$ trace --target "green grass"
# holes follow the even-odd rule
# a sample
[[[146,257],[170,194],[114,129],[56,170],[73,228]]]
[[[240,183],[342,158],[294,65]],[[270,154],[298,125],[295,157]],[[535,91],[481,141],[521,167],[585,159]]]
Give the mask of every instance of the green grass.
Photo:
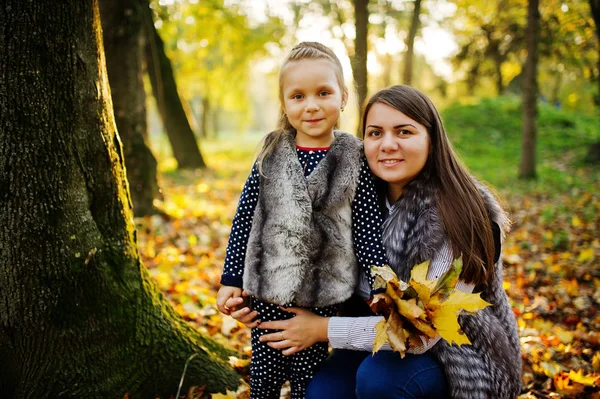
[[[598,170],[582,163],[590,143],[600,140],[600,121],[598,117],[555,109],[549,105],[540,104],[538,117],[537,166],[538,179],[534,181],[519,181],[517,177],[521,154],[522,114],[521,100],[516,97],[502,97],[481,100],[478,104],[453,104],[442,111],[442,118],[449,137],[458,153],[474,175],[502,189],[513,191],[537,191],[566,190],[575,186],[599,184]]]

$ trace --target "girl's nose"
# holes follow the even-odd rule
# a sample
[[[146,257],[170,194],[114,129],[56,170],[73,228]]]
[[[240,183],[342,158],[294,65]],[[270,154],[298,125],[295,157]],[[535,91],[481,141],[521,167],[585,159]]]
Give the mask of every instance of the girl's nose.
[[[307,96],[306,109],[308,111],[314,111],[319,109],[319,105],[318,101],[314,97],[310,96],[308,98]]]

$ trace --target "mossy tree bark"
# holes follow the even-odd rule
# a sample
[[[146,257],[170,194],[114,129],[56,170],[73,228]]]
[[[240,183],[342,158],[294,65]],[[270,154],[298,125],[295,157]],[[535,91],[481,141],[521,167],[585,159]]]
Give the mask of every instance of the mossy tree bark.
[[[238,384],[238,375],[228,366],[226,358],[231,352],[195,330],[178,317],[150,279],[139,258],[120,141],[116,132],[106,73],[97,1],[53,0],[33,2],[17,0],[4,0],[0,8],[0,25],[5,29],[0,41],[0,253],[0,398],[121,398],[126,392],[133,398],[167,397],[176,392],[185,362],[194,352],[199,354],[189,363],[184,390],[191,385],[205,385],[208,392],[222,391]]]
[[[105,53],[116,124],[123,146],[128,181],[135,215],[142,216],[154,213],[153,199],[158,195],[157,172],[157,162],[144,139],[147,135],[146,109],[145,104],[146,97],[144,87],[142,62],[144,53],[143,36],[143,7],[148,7],[147,2],[143,0],[100,0],[100,11],[102,23]]]
[[[200,151],[193,131],[187,118],[183,105],[179,96],[170,60],[166,54],[164,47],[164,43],[155,28],[151,9],[145,6],[144,19],[144,24],[146,39],[146,47],[145,51],[147,68],[153,92],[161,118],[179,168],[187,169],[204,168],[206,165]]]

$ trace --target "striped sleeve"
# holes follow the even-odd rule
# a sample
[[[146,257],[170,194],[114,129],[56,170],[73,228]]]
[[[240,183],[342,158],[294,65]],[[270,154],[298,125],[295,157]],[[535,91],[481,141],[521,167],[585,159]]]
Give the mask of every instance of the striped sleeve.
[[[382,318],[382,316],[373,316],[369,317],[332,317],[329,322],[328,329],[328,338],[333,348],[354,350],[369,351],[373,351],[373,342],[376,335],[375,326]],[[446,242],[435,255],[430,264],[427,276],[428,279],[436,279],[449,269],[453,261],[452,251],[450,245]],[[425,352],[435,345],[439,341],[440,337],[430,339],[423,339],[423,345],[419,347],[409,349],[408,353],[420,354]],[[474,288],[474,284],[467,284],[463,281],[459,280],[457,284],[456,289],[470,294]],[[382,348],[384,350],[392,350],[387,342]]]

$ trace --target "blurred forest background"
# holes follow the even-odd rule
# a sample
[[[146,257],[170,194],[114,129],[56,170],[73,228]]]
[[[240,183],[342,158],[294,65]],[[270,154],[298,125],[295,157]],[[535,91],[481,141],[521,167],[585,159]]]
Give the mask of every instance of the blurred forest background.
[[[288,51],[299,41],[319,41],[331,47],[342,61],[351,99],[340,124],[343,130],[356,133],[361,102],[376,90],[394,84],[411,84],[431,97],[439,109],[454,147],[474,175],[498,188],[514,224],[503,249],[506,288],[518,320],[523,356],[523,398],[600,398],[600,0],[343,0],[339,1],[259,0],[100,0],[82,3],[72,0],[50,6],[10,0],[0,11],[0,25],[7,26],[0,48],[0,66],[7,77],[0,88],[1,187],[7,188],[0,214],[0,262],[15,265],[0,276],[0,354],[11,371],[0,369],[0,396],[11,397],[176,397],[246,398],[248,388],[235,382],[248,376],[249,330],[216,310],[215,300],[231,225],[240,193],[264,135],[274,129],[278,110],[277,69]],[[39,342],[55,342],[63,355],[51,357],[49,351],[18,340],[24,330],[47,337]],[[22,177],[23,192],[13,189]],[[16,140],[5,139],[14,128]],[[43,211],[29,210],[32,202]]]

